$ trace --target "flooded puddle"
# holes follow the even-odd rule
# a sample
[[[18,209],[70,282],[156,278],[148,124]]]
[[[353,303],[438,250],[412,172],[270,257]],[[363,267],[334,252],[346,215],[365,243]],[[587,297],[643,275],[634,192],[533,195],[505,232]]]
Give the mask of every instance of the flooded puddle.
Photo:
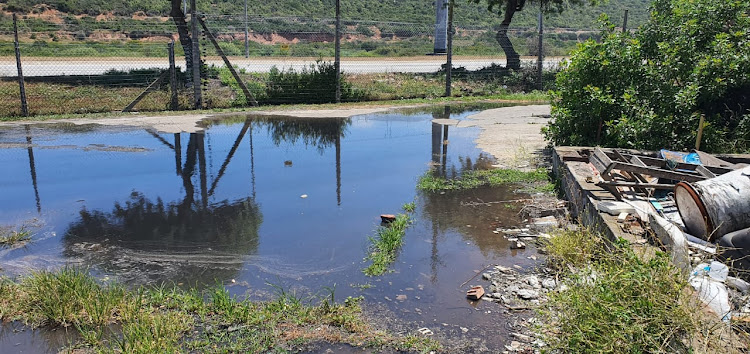
[[[131,285],[174,283],[184,287],[202,287],[223,284],[233,293],[256,299],[272,299],[277,287],[303,294],[323,294],[334,286],[336,299],[363,295],[368,310],[391,315],[404,332],[427,326],[439,336],[464,336],[469,343],[499,349],[505,340],[505,322],[496,303],[468,303],[461,285],[489,264],[529,266],[534,250],[510,250],[507,241],[492,232],[498,226],[518,226],[518,208],[508,203],[481,203],[527,197],[508,189],[499,188],[435,194],[417,192],[417,179],[432,167],[449,176],[493,163],[474,143],[480,128],[437,125],[432,119],[465,119],[478,109],[460,110],[440,107],[429,111],[365,115],[347,119],[284,119],[242,115],[208,123],[204,133],[167,134],[142,129],[67,125],[36,125],[0,130],[0,163],[6,169],[0,180],[0,224],[20,224],[33,218],[39,226],[32,242],[24,247],[0,250],[0,262],[4,275],[24,274],[31,269],[54,269],[69,264],[86,267],[101,280],[115,280]],[[381,213],[398,213],[403,203],[416,201],[415,223],[409,228],[392,273],[373,278],[363,275],[368,238],[379,224]],[[41,351],[54,351],[66,344],[58,335],[21,333],[6,324],[0,337],[0,348],[33,347]],[[473,328],[468,334],[461,327]]]

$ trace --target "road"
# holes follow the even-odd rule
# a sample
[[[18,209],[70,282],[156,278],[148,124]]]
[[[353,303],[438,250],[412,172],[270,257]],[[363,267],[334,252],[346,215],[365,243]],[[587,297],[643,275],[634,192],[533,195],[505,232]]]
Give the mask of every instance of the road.
[[[97,75],[113,69],[125,71],[134,69],[157,68],[168,68],[168,62],[165,58],[28,58],[22,60],[24,76],[90,75]],[[446,60],[445,56],[426,56],[422,57],[386,58],[342,58],[341,66],[343,72],[355,74],[400,72],[407,73],[424,73],[437,71]],[[235,65],[250,72],[268,72],[274,65],[280,69],[291,69],[299,70],[315,62],[316,58],[290,58],[286,57],[276,58],[258,58],[230,57],[230,61]],[[505,65],[505,58],[453,57],[454,68],[461,67],[471,70],[475,70],[488,66],[493,63]],[[0,62],[0,77],[12,77],[17,75],[15,59],[11,57],[1,57]],[[544,64],[548,68],[559,64],[562,58],[546,58]],[[206,63],[220,66],[224,65],[220,58],[209,58]],[[536,62],[536,58],[526,57],[522,61],[531,64]],[[184,67],[184,60],[178,60],[177,67]]]

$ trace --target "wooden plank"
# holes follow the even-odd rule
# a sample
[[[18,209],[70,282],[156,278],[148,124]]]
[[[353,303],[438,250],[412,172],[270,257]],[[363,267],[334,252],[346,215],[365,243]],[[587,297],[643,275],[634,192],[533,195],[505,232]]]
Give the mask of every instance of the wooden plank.
[[[243,92],[246,98],[253,106],[257,107],[258,103],[254,97],[250,92],[245,84],[241,79],[234,68],[231,63],[221,49],[212,33],[208,28],[203,19],[203,18],[198,17],[199,22],[203,28],[207,36],[223,60],[225,64],[231,73]]]
[[[127,112],[131,111],[133,107],[149,94],[158,84],[160,82],[168,75],[168,71],[164,71],[161,75],[146,88],[140,95],[123,109],[122,112]]]
[[[666,160],[662,159],[645,156],[626,154],[622,155],[631,159],[631,163],[633,163],[632,158],[638,158],[644,165],[653,167],[664,168],[668,168]],[[703,164],[707,169],[718,175],[733,171],[733,169],[731,168],[719,166],[712,166]],[[680,170],[695,171],[698,165],[694,164],[682,163],[677,163],[674,168]]]
[[[598,157],[593,154],[592,153],[589,157],[589,161],[595,168],[599,173],[602,179],[609,180],[612,178],[608,175],[604,175],[603,173],[607,168],[607,167]]]
[[[696,171],[705,177],[709,178],[713,178],[716,177],[716,174],[715,174],[706,167],[702,165],[698,165],[696,168]]]
[[[606,168],[603,173],[608,175],[611,170],[612,163],[613,161],[604,152],[601,148],[597,147],[594,152],[594,156],[595,156],[603,163]]]
[[[661,189],[666,190],[673,190],[676,185],[670,184],[643,183],[635,182],[611,181],[602,181],[596,184],[603,186],[622,187],[645,188]]]
[[[736,169],[736,166],[732,163],[726,161],[716,157],[714,155],[698,150],[693,150],[699,156],[701,163],[705,166],[729,168],[730,169]]]
[[[638,166],[633,164],[621,162],[614,162],[609,166],[613,169],[617,169],[632,172],[650,175],[656,177],[665,178],[680,181],[695,182],[706,179],[705,177],[697,175],[686,173],[667,170],[651,167]]]

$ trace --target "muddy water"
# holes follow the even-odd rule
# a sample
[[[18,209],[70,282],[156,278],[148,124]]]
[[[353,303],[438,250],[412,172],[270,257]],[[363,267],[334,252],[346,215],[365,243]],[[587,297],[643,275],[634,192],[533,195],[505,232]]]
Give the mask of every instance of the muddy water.
[[[428,326],[438,337],[462,338],[474,349],[499,350],[507,338],[504,319],[497,304],[468,302],[464,296],[469,284],[480,284],[479,278],[460,286],[487,264],[530,266],[532,250],[511,252],[506,241],[491,231],[496,227],[518,225],[517,208],[510,204],[476,204],[526,197],[503,188],[426,195],[416,190],[416,180],[433,166],[437,172],[449,176],[491,164],[491,159],[473,144],[479,128],[444,127],[430,122],[435,118],[465,119],[477,109],[460,110],[440,107],[429,111],[366,115],[347,119],[289,119],[240,116],[208,123],[203,133],[166,134],[136,128],[60,125],[36,125],[0,130],[0,163],[5,171],[0,179],[0,224],[19,224],[32,219],[38,224],[33,242],[23,247],[0,250],[2,273],[12,276],[34,269],[53,269],[69,264],[89,267],[98,278],[132,285],[174,283],[184,287],[223,284],[233,293],[259,299],[270,299],[278,287],[304,295],[328,295],[326,288],[335,288],[336,299],[363,295],[368,309],[399,331],[412,332]],[[391,273],[373,279],[362,275],[369,236],[378,225],[380,213],[398,213],[403,203],[416,201],[415,224],[406,232],[405,243]],[[55,350],[67,342],[55,333],[16,331],[6,325],[0,337],[0,348]]]

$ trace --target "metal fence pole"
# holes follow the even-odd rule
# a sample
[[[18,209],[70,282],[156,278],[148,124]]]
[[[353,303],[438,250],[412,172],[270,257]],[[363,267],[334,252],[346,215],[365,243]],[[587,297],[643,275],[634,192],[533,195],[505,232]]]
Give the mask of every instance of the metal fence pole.
[[[177,80],[175,60],[174,47],[174,39],[168,45],[169,62],[171,94],[170,107],[171,110],[178,110]]]
[[[538,46],[537,75],[537,79],[538,89],[541,90],[543,89],[543,82],[542,78],[543,72],[543,10],[542,5],[540,5],[539,20],[538,18],[539,24],[539,31]]]
[[[445,97],[450,97],[452,94],[451,90],[452,78],[452,48],[453,30],[454,32],[453,23],[453,8],[454,0],[451,0],[447,2],[448,8],[448,14],[447,37],[447,48],[446,55],[447,53],[446,68],[446,78]]]
[[[17,21],[17,17],[14,12],[13,17],[14,43],[16,60],[18,77],[19,86],[21,99],[21,112],[23,116],[28,116],[28,108],[25,89],[24,78],[22,71],[19,42],[18,37]]]
[[[628,9],[625,9],[624,13],[624,17],[622,31],[624,34],[627,30],[628,12]]]
[[[245,0],[244,3],[244,28],[245,50],[245,57],[249,59],[249,41],[248,36],[249,38],[248,25],[248,11],[247,0]]]
[[[340,20],[340,0],[335,0],[335,52],[334,65],[336,73],[335,78],[336,82],[336,86],[335,99],[336,103],[340,103],[341,99],[341,83],[340,85],[341,78],[340,55],[340,41],[341,37]]]
[[[202,107],[201,86],[201,66],[200,53],[198,21],[196,5],[196,0],[191,0],[191,22],[192,32],[191,36],[192,44],[192,71],[194,95],[194,109],[199,109]]]

